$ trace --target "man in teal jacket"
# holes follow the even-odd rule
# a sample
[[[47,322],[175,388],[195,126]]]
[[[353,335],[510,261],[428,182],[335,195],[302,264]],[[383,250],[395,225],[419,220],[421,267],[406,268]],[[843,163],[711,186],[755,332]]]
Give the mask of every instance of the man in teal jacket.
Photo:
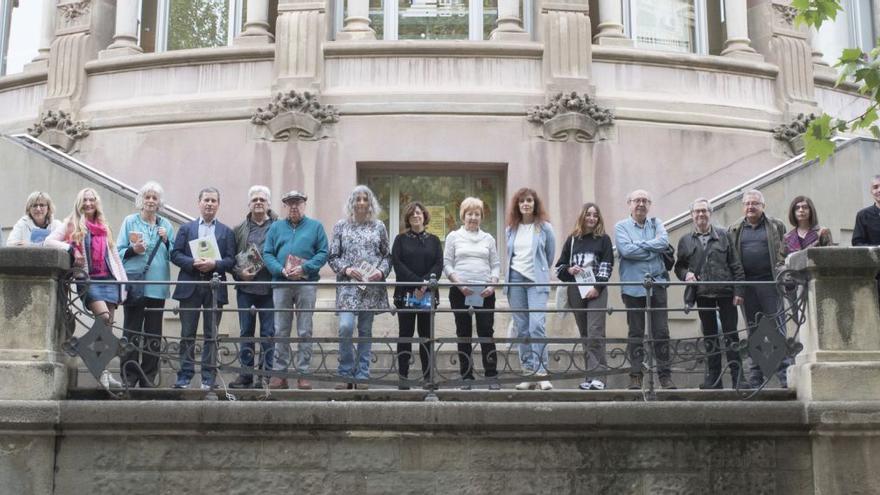
[[[317,221],[304,215],[307,196],[297,191],[290,191],[281,198],[289,213],[285,220],[273,223],[269,230],[263,248],[263,259],[275,282],[295,281],[302,282],[319,280],[319,270],[326,262],[328,254],[328,242],[323,226]],[[277,285],[273,291],[275,314],[275,337],[285,339],[290,337],[294,313],[283,310],[288,309],[310,310],[315,308],[317,285]],[[312,349],[312,342],[302,342],[298,345],[295,367],[302,376],[297,381],[297,389],[311,389],[311,385],[304,375],[308,373]],[[277,371],[287,371],[291,358],[290,345],[283,342],[276,342],[273,369]],[[296,312],[296,323],[298,338],[311,338],[313,312]],[[280,377],[271,377],[269,384],[270,389],[288,388],[287,380]]]

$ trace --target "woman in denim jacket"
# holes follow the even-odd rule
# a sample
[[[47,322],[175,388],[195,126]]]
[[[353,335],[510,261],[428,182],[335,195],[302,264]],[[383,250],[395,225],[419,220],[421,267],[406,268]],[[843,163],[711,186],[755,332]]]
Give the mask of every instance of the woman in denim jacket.
[[[513,195],[508,211],[506,233],[507,252],[506,265],[508,271],[507,282],[512,283],[534,283],[540,285],[530,286],[508,286],[506,291],[511,309],[534,310],[539,312],[512,312],[515,331],[518,339],[546,337],[546,316],[544,312],[550,292],[548,284],[555,251],[555,237],[546,212],[540,199],[534,189],[522,188]],[[544,378],[538,383],[526,381],[515,386],[520,390],[538,388],[549,391],[553,386],[547,378],[548,351],[545,343],[519,345],[519,352],[523,373]]]

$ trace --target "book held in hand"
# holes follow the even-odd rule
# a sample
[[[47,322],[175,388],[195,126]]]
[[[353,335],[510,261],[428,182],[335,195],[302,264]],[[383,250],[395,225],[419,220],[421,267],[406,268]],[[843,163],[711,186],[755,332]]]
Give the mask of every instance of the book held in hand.
[[[593,284],[597,281],[591,267],[585,268],[574,276],[575,280],[578,284],[579,293],[581,298],[585,298],[587,293],[593,288]]]
[[[222,260],[218,244],[215,235],[209,235],[209,236],[189,241],[189,245],[193,258],[211,259],[216,260]]]
[[[285,261],[284,270],[287,274],[291,272],[296,268],[301,266],[306,262],[303,258],[290,254],[289,254]]]
[[[486,289],[486,285],[469,285],[468,288],[473,292],[471,295],[465,296],[465,300],[464,302],[465,306],[479,307],[483,307],[484,299],[480,294]],[[479,282],[471,282],[471,284],[476,283],[481,283]]]
[[[30,243],[33,245],[42,245],[45,240],[48,236],[50,232],[50,229],[36,228],[30,231]]]
[[[361,275],[362,281],[368,281],[371,276],[377,271],[376,266],[366,260],[362,260],[361,262],[357,264],[356,269]],[[358,286],[360,290],[365,290],[367,286],[363,285]]]
[[[236,255],[236,269],[239,273],[252,275],[256,275],[265,266],[259,250],[255,244],[250,243],[245,250]]]
[[[129,231],[128,236],[129,244],[133,245],[143,241],[144,237],[143,233],[138,231]]]

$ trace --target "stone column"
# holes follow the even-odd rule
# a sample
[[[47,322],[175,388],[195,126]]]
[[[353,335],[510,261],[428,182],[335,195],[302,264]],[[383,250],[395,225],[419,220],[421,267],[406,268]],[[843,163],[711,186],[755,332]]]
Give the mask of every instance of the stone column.
[[[276,28],[273,91],[300,90],[319,91],[323,70],[323,45],[326,40],[326,11],[325,2],[310,0],[279,0]]]
[[[336,35],[337,40],[375,40],[376,36],[375,31],[370,27],[369,12],[369,0],[347,0],[347,15],[344,20],[344,26],[342,31]]]
[[[801,341],[804,347],[789,372],[800,399],[806,401],[867,401],[880,399],[880,308],[875,275],[880,267],[880,248],[812,248],[795,254],[788,259],[788,268],[805,272],[809,276],[807,317],[806,328],[801,329]]]
[[[725,0],[724,4],[726,24],[727,38],[721,54],[725,56],[741,57],[759,60],[764,60],[750,44],[748,28],[748,18],[746,0]]]
[[[138,0],[118,0],[116,5],[115,26],[115,33],[112,44],[104,50],[99,53],[99,59],[113,58],[123,56],[142,54],[143,50],[138,45]]]
[[[51,43],[55,35],[55,20],[56,0],[43,0],[42,7],[40,29],[40,39],[38,53],[31,63],[25,65],[24,71],[28,72],[47,69]]]
[[[244,27],[244,31],[234,41],[234,45],[238,46],[243,45],[251,45],[268,44],[273,42],[274,38],[269,31],[268,14],[269,4],[268,0],[247,0],[247,10],[246,23]]]
[[[46,400],[61,399],[66,396],[68,381],[68,369],[65,356],[61,350],[61,343],[65,336],[63,311],[65,302],[61,297],[60,286],[63,274],[69,269],[69,256],[65,251],[45,248],[0,248],[0,307],[5,308],[0,314],[0,400]]]
[[[748,31],[751,35],[752,45],[765,59],[769,63],[776,65],[779,69],[775,87],[776,104],[783,113],[783,121],[788,122],[800,113],[817,113],[819,109],[815,98],[814,75],[812,59],[812,49],[808,41],[808,29],[804,26],[794,26],[794,19],[797,13],[787,0],[749,0],[748,18],[749,22]]]
[[[530,35],[524,30],[522,20],[520,17],[521,0],[498,0],[498,18],[495,29],[490,33],[490,39],[500,41],[530,41]]]
[[[588,0],[564,0],[552,3],[544,2],[541,13],[542,33],[544,48],[543,63],[545,87],[548,94],[571,91],[593,94],[594,88],[591,83],[592,41]]]
[[[621,0],[599,0],[598,9],[599,22],[598,26],[598,32],[593,39],[593,43],[601,45],[628,46],[633,46],[632,40],[626,37],[624,30],[621,4]]]

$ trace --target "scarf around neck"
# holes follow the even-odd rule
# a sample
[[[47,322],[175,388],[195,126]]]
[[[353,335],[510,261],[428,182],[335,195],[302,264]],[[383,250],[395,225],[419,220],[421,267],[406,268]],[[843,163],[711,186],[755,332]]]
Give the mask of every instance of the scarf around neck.
[[[90,256],[91,254],[91,265],[89,268],[90,275],[95,276],[100,276],[107,275],[106,262],[105,256],[108,247],[107,242],[107,227],[97,222],[86,220],[86,225],[91,237]]]

